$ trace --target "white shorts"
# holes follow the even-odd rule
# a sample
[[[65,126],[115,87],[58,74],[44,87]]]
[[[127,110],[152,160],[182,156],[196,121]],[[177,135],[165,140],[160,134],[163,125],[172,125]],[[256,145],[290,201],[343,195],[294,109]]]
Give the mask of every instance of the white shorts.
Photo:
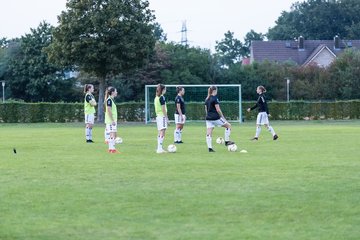
[[[182,114],[183,118],[182,120],[179,114],[174,114],[175,125],[176,124],[185,124],[186,118],[186,117],[184,114],[183,116]]]
[[[116,125],[110,124],[106,124],[106,132],[109,133],[116,133],[117,131],[117,123],[114,124]]]
[[[215,128],[213,127],[218,126],[220,127],[226,124],[228,122],[225,119],[221,118],[217,120],[206,120],[206,127],[209,128]]]
[[[162,130],[167,128],[167,122],[165,117],[163,116],[158,116],[157,118],[156,116],[157,128],[158,130]]]
[[[85,124],[94,124],[94,120],[95,118],[94,114],[85,114]]]
[[[268,114],[265,112],[259,112],[257,116],[256,124],[259,125],[265,125],[263,124],[269,125]]]

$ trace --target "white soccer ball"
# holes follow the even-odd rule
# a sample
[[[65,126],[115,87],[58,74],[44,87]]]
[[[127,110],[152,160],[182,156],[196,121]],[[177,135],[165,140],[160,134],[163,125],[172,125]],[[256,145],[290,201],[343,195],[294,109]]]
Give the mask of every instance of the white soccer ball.
[[[167,149],[169,153],[175,153],[177,149],[177,148],[174,144],[170,144]]]
[[[120,137],[116,137],[115,142],[117,144],[121,144],[123,141],[124,140]]]
[[[232,144],[228,146],[228,151],[233,152],[237,151],[237,145],[236,144]]]
[[[216,139],[216,143],[219,144],[224,144],[225,142],[225,140],[221,137],[219,137]]]

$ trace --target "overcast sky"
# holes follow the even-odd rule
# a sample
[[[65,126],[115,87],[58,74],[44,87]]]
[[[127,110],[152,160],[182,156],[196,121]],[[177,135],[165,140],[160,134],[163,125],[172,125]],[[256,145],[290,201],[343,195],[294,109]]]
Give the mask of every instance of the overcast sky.
[[[187,39],[190,45],[205,48],[213,49],[217,41],[223,40],[224,34],[229,30],[234,32],[236,38],[242,41],[247,33],[252,29],[257,32],[266,33],[269,27],[273,27],[277,19],[280,15],[282,11],[289,11],[292,4],[298,0],[149,0],[150,4],[150,9],[155,10],[155,16],[167,35],[169,41],[180,42],[182,35],[182,24],[186,20],[187,34]],[[55,26],[57,25],[57,17],[65,8],[66,0],[0,0],[0,37],[12,38],[19,37],[30,32],[30,28],[36,28],[43,20]]]

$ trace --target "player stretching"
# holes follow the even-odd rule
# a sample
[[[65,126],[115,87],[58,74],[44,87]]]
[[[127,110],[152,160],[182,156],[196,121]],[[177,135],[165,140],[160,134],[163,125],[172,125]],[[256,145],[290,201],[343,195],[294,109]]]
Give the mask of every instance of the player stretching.
[[[177,86],[176,89],[177,95],[175,99],[175,108],[176,108],[174,116],[176,127],[174,131],[174,143],[181,144],[179,143],[183,143],[182,138],[182,130],[186,120],[185,111],[185,103],[183,97],[185,93],[185,89],[181,86]]]
[[[227,122],[221,110],[219,105],[219,101],[216,95],[217,95],[217,87],[215,86],[210,86],[208,89],[208,95],[205,101],[206,123],[207,131],[206,140],[209,152],[215,152],[212,147],[212,133],[215,126],[220,126],[225,128],[225,134],[224,138],[226,147],[227,146],[235,143],[231,141],[230,140],[231,128],[231,124]]]
[[[248,113],[249,112],[254,109],[258,108],[259,114],[258,112],[256,123],[256,130],[255,137],[251,140],[258,140],[261,130],[261,125],[264,125],[272,135],[274,140],[278,139],[278,135],[276,134],[274,130],[269,124],[268,116],[270,116],[268,109],[266,100],[265,95],[266,89],[262,86],[258,86],[256,90],[256,91],[259,95],[257,102],[253,107],[247,109]]]
[[[95,99],[93,95],[94,90],[94,86],[91,84],[85,84],[84,89],[85,96],[84,105],[85,121],[86,127],[85,131],[86,141],[88,143],[93,143],[92,136],[92,129],[94,124],[95,112],[95,107],[97,104]]]

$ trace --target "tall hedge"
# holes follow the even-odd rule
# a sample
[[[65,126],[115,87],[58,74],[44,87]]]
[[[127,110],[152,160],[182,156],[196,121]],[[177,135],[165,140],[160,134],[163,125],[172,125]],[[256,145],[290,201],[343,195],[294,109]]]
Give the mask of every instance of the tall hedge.
[[[0,105],[0,122],[7,123],[25,123],[48,122],[84,122],[83,103],[6,103]],[[297,101],[288,103],[284,102],[269,102],[269,108],[273,120],[294,120],[339,119],[360,119],[360,100],[353,100],[351,101],[323,102],[313,102]],[[144,102],[130,102],[128,103],[122,103],[118,104],[118,115],[119,121],[144,121]],[[204,119],[204,103],[199,103],[191,102],[186,104],[186,111],[187,119],[192,120],[199,120]],[[221,102],[221,108],[228,120],[234,120],[238,121],[238,102]],[[257,112],[253,111],[247,114],[246,109],[254,104],[254,102],[244,102],[242,106],[244,121],[256,119]],[[168,105],[169,116],[172,121],[174,110],[174,103],[169,102]],[[152,114],[152,118],[156,117]],[[152,104],[150,107],[153,108]]]

